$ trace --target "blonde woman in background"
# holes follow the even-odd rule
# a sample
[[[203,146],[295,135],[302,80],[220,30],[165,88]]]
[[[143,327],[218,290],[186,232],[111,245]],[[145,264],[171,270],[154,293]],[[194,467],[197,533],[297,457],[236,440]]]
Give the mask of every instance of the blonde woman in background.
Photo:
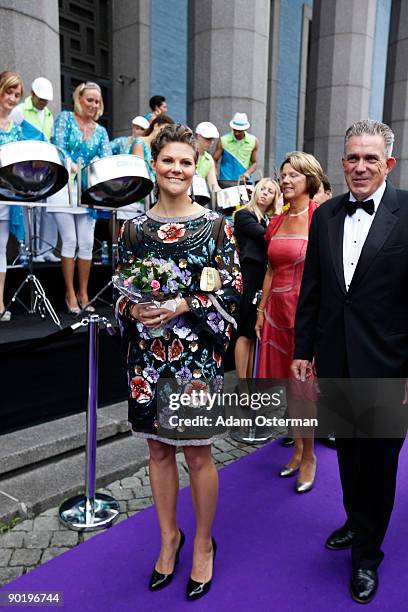
[[[21,77],[17,73],[9,71],[0,72],[0,146],[6,144],[24,139],[21,128],[12,121],[10,114],[19,102],[23,93],[23,83]],[[6,249],[10,231],[15,235],[18,240],[24,240],[24,227],[22,210],[20,206],[11,206],[4,204],[0,204],[0,322],[8,322],[11,318],[11,312],[5,310],[4,299],[4,288],[7,268]]]
[[[249,203],[236,212],[234,218],[234,233],[237,240],[243,281],[243,294],[240,304],[238,335],[235,347],[235,362],[238,379],[252,378],[252,370],[255,334],[256,313],[256,306],[252,303],[255,295],[262,287],[267,265],[267,244],[264,238],[269,219],[280,212],[279,201],[281,193],[278,181],[269,178],[263,178],[256,186]]]
[[[73,93],[74,111],[62,111],[56,118],[52,142],[61,149],[72,161],[72,172],[76,174],[78,160],[80,157],[84,166],[95,159],[111,155],[111,149],[106,129],[97,123],[104,110],[101,90],[98,84],[91,82],[79,84]],[[66,288],[66,306],[70,314],[78,314],[83,307],[89,311],[94,311],[93,307],[89,306],[88,285],[92,260],[92,254],[94,239],[95,215],[94,211],[78,206],[74,197],[73,208],[52,208],[48,209],[55,214],[55,218],[61,238],[62,270]],[[68,192],[66,188],[48,199],[48,203],[58,203],[68,198]],[[78,293],[74,288],[75,255],[77,255],[78,283]]]

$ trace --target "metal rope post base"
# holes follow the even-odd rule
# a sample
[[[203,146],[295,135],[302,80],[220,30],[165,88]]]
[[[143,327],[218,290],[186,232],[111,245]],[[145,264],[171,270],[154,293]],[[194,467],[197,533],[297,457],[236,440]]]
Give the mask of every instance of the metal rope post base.
[[[59,509],[59,517],[61,522],[70,529],[80,531],[90,531],[104,528],[112,524],[119,515],[119,504],[114,498],[104,494],[95,494],[96,474],[97,415],[98,395],[98,358],[99,330],[100,324],[105,325],[108,331],[112,328],[108,320],[97,315],[92,315],[88,318],[83,319],[79,325],[88,325],[89,331],[89,376],[87,422],[86,459],[86,469],[85,478],[86,488],[85,495],[78,495],[63,502]]]

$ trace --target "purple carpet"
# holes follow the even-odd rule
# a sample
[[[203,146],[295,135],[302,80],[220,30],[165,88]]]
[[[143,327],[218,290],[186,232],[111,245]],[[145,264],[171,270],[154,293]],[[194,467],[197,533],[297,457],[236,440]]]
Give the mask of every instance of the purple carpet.
[[[159,536],[154,509],[150,508],[53,560],[6,586],[3,590],[22,591],[64,591],[64,605],[58,609],[73,611],[132,611],[187,610],[244,611],[261,609],[283,611],[307,611],[358,610],[347,591],[350,570],[349,551],[332,552],[325,549],[323,543],[330,531],[342,524],[344,518],[341,502],[336,453],[321,446],[317,447],[318,463],[318,477],[313,491],[302,496],[294,493],[294,479],[280,479],[276,475],[280,467],[287,461],[290,452],[275,442],[221,470],[220,475],[220,498],[214,533],[219,548],[215,566],[215,577],[211,591],[204,599],[193,603],[184,602],[184,591],[190,568],[194,522],[189,489],[181,492],[179,503],[179,519],[187,538],[173,584],[161,592],[149,593],[147,585],[159,548]],[[408,450],[407,443],[401,455],[397,498],[391,524],[384,544],[385,560],[380,570],[380,588],[377,596],[370,606],[369,610],[408,610],[407,572],[408,516]]]

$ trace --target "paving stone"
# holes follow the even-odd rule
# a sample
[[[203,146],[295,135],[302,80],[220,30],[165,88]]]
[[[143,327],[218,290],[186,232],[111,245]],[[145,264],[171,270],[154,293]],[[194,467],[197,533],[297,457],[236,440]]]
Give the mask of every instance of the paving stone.
[[[51,547],[73,547],[77,545],[79,537],[78,532],[69,530],[64,532],[60,531],[54,533],[52,537],[51,543]]]
[[[235,462],[235,459],[227,461],[223,464],[220,464],[219,467],[220,469],[226,466],[227,465],[228,465]]]
[[[42,531],[34,532],[30,534],[26,534],[24,537],[24,547],[28,549],[44,549],[48,547],[50,543],[51,536],[52,534],[48,532]]]
[[[23,544],[24,532],[15,532],[11,531],[4,534],[0,537],[0,549],[7,548],[21,548]]]
[[[229,442],[225,440],[216,440],[218,441],[214,442],[214,447],[222,451],[228,451],[234,448],[233,445]]]
[[[133,488],[141,485],[142,484],[141,479],[136,477],[137,476],[133,476],[131,477],[127,477],[121,480],[121,485],[126,488]]]
[[[9,566],[18,566],[22,565],[25,566],[36,565],[40,561],[42,550],[34,549],[18,549],[13,552],[12,557],[9,562]]]
[[[140,486],[133,489],[134,497],[139,498],[151,497],[152,493],[150,486]]]
[[[25,568],[22,566],[17,566],[15,567],[10,567],[0,568],[0,586],[4,585],[18,577],[23,574]]]
[[[41,563],[44,563],[52,559],[69,550],[69,548],[61,547],[62,548],[52,547],[51,548],[47,548],[43,553],[42,557],[41,558]]]
[[[60,529],[61,524],[59,520],[56,516],[50,516],[42,517],[44,516],[39,516],[34,519],[33,531],[56,531]]]
[[[218,453],[214,454],[213,458],[218,462],[220,463],[224,463],[233,459],[234,459],[234,456],[231,454],[227,452],[220,452],[222,453]]]
[[[235,457],[239,458],[248,454],[247,452],[243,450],[235,449],[236,450],[231,450],[230,453],[232,455]]]
[[[33,528],[33,519],[27,519],[18,524],[13,528],[13,532],[16,531],[22,531],[31,532]]]
[[[119,504],[119,509],[120,513],[126,513],[127,511],[127,501],[120,501]],[[134,497],[132,492],[132,494],[132,500]]]
[[[136,510],[140,510],[147,507],[151,506],[153,502],[151,498],[144,498],[142,499],[137,499],[131,500],[128,502],[128,506],[129,512],[135,511]]]
[[[111,490],[111,495],[118,501],[126,501],[133,498],[134,496],[132,489],[119,488],[115,487],[115,488]]]
[[[114,523],[115,525],[128,519],[128,514],[127,512],[125,513],[121,513]]]
[[[83,542],[85,542],[92,538],[97,536],[100,535],[105,532],[105,528],[104,530],[94,531],[89,532],[85,532],[82,534]]]
[[[0,567],[6,567],[8,564],[13,553],[13,550],[7,549],[1,550],[0,548]]]
[[[43,511],[40,515],[41,517],[52,516],[57,517],[58,515],[58,508],[56,507]]]

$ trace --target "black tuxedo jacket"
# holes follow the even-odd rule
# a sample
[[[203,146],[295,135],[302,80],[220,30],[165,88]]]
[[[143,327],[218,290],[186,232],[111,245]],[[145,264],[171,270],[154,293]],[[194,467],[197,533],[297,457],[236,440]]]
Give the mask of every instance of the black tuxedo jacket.
[[[248,259],[254,260],[266,267],[267,255],[267,244],[264,238],[266,230],[266,222],[259,222],[255,214],[249,210],[244,209],[236,212],[234,219],[234,232],[238,245],[240,261],[242,262]]]
[[[315,211],[312,221],[296,317],[294,358],[311,360],[314,356],[318,377],[343,377],[347,365],[350,377],[405,377],[408,373],[408,192],[395,189],[388,181],[387,186],[364,245],[348,293],[346,289],[343,270],[343,241],[345,210],[344,204],[350,198],[348,193],[330,200]]]

